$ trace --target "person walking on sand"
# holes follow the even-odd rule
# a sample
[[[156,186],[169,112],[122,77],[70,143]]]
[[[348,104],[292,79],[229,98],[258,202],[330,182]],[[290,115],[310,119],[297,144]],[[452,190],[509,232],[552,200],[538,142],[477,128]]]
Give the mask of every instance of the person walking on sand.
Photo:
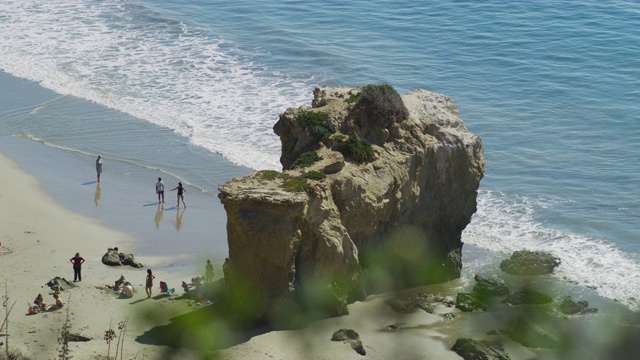
[[[82,281],[81,280],[81,266],[85,261],[85,259],[81,257],[79,253],[76,253],[74,257],[70,259],[70,261],[73,265],[74,273],[74,282]]]
[[[97,177],[97,181],[100,182],[101,180],[101,175],[103,168],[103,164],[104,162],[100,154],[99,154],[95,162],[96,166]]]
[[[153,283],[153,279],[155,279],[155,276],[153,276],[151,268],[147,270],[147,274],[146,281],[145,290],[147,294],[147,298],[151,298]]]
[[[163,203],[165,202],[164,197],[164,184],[161,178],[159,176],[158,181],[156,184],[156,192],[158,196],[158,201],[159,203]]]
[[[176,188],[169,190],[172,191],[177,190],[177,206],[179,207],[180,201],[181,199],[185,208],[186,208],[186,204],[184,200],[184,194],[188,194],[187,190],[184,188],[181,182],[180,181],[178,185]]]

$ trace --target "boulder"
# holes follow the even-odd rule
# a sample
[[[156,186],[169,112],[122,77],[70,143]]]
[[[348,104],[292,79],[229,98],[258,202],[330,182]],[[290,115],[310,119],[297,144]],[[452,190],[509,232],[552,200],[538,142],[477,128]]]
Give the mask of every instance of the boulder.
[[[335,284],[347,294],[349,302],[359,298],[366,292],[379,292],[445,281],[459,277],[461,266],[461,234],[475,212],[478,186],[484,172],[483,144],[480,138],[467,130],[450,98],[419,89],[398,98],[406,108],[407,118],[381,119],[373,117],[362,106],[345,100],[359,92],[359,88],[325,88],[314,90],[313,107],[303,106],[286,110],[273,127],[282,144],[283,173],[261,171],[242,178],[233,179],[219,188],[219,197],[227,213],[227,235],[232,276],[227,279],[231,288],[251,290],[256,319],[277,310],[293,298],[305,302],[319,289],[326,289],[328,284]],[[325,114],[327,118],[319,125],[305,127],[298,119],[309,112]],[[314,152],[320,160],[303,168],[292,169],[294,163],[304,154]],[[370,158],[364,161],[346,150],[353,146],[371,149]]]
[[[511,360],[510,356],[505,352],[503,347],[500,343],[495,343],[484,340],[477,340],[469,338],[458,338],[451,349],[466,360]]]
[[[442,315],[443,321],[448,322],[455,320],[456,317],[454,313],[445,313],[443,314]]]
[[[510,259],[506,259],[501,262],[500,267],[504,272],[515,275],[536,275],[551,274],[555,268],[561,263],[560,259],[548,253],[539,251],[528,251],[515,251],[512,255]]]
[[[108,249],[107,253],[104,254],[102,258],[102,263],[109,266],[117,266],[126,265],[131,266],[136,268],[140,268],[144,267],[144,265],[135,260],[134,254],[130,254],[120,253],[113,249]]]
[[[102,259],[102,263],[109,266],[118,266],[122,265],[120,261],[120,254],[116,251],[112,249],[110,249],[103,255]]]
[[[351,329],[341,329],[334,332],[332,336],[331,341],[341,341],[350,343],[351,347],[359,354],[363,356],[366,355],[366,352],[361,341],[357,332]]]
[[[532,290],[528,289],[524,289],[524,290],[511,294],[505,298],[502,302],[507,304],[514,305],[534,305],[547,304],[552,302],[552,298],[545,294]]]
[[[477,274],[473,277],[476,283],[472,291],[477,294],[479,298],[484,298],[500,296],[508,295],[510,291],[505,283],[502,279],[495,277],[490,279],[486,278],[479,274]]]
[[[135,258],[132,254],[128,254],[120,253],[121,260],[121,264],[131,266],[135,268],[141,268],[145,266],[139,262],[135,260]]]
[[[599,310],[596,308],[589,308],[588,302],[583,300],[584,301],[574,301],[569,295],[563,299],[563,302],[559,306],[561,312],[567,315],[583,314],[590,313],[594,313]]]
[[[464,312],[471,312],[480,310],[483,311],[487,311],[487,306],[479,299],[478,299],[474,293],[458,293],[456,300],[456,307]]]

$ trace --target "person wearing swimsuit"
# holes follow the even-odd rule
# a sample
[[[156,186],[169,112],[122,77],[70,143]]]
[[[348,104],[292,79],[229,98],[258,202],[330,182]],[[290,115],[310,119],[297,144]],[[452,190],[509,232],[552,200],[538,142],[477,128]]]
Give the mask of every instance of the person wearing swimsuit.
[[[184,200],[184,194],[188,194],[187,190],[184,188],[181,182],[180,181],[178,185],[176,188],[169,190],[172,191],[177,190],[177,206],[179,207],[180,201],[181,199],[184,207],[185,208],[186,208],[186,204]]]

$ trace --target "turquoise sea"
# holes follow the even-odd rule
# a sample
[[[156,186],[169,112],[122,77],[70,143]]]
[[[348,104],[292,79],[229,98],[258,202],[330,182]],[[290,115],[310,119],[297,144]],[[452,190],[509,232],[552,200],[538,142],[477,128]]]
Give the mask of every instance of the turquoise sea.
[[[640,31],[640,3],[632,1],[332,1],[180,1],[53,1],[42,2],[2,0],[0,10],[0,149],[44,179],[45,187],[65,204],[142,237],[149,252],[174,251],[178,256],[199,253],[203,244],[220,259],[226,255],[224,222],[214,224],[202,235],[202,225],[212,213],[224,213],[215,195],[220,184],[258,169],[279,169],[279,142],[271,127],[287,107],[310,104],[313,87],[389,83],[402,93],[421,87],[453,97],[468,128],[483,138],[487,165],[478,196],[478,210],[464,234],[465,275],[497,265],[507,254],[518,249],[547,250],[562,258],[556,277],[616,300],[633,310],[640,310]],[[182,180],[194,194],[188,211],[182,213],[154,207],[153,182],[161,175],[172,185]],[[99,192],[93,181],[92,163],[98,152],[105,158],[105,182]],[[132,229],[129,220],[145,210],[149,227]],[[84,167],[89,170],[86,178],[69,181],[68,174]],[[46,175],[37,173],[49,165]]]

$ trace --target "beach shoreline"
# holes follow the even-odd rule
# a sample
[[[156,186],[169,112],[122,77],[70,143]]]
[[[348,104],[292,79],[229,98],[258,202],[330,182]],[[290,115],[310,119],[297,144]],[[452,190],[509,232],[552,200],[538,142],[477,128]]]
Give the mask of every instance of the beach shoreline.
[[[70,331],[94,339],[86,343],[71,343],[70,348],[74,358],[94,358],[102,354],[105,347],[101,339],[110,322],[122,321],[136,309],[127,305],[130,301],[116,299],[118,294],[105,287],[123,273],[137,288],[136,299],[143,294],[144,271],[127,267],[112,268],[101,264],[101,257],[115,240],[124,252],[136,242],[133,236],[105,226],[96,220],[69,210],[61,206],[43,190],[38,180],[21,170],[19,165],[0,153],[0,183],[3,189],[0,193],[0,208],[2,229],[0,261],[3,269],[3,294],[7,295],[9,307],[13,306],[9,317],[8,340],[10,348],[32,358],[46,358],[55,356],[59,348],[57,341],[68,310],[72,326]],[[52,292],[45,284],[56,276],[73,281],[73,272],[70,260],[76,252],[86,260],[82,267],[82,280],[76,288],[64,289],[59,296],[66,305],[57,311],[28,315],[28,308],[37,294],[42,294],[46,303],[53,304]],[[153,266],[153,258],[137,259]],[[157,277],[162,277],[163,273],[159,272]],[[133,343],[133,337],[128,340]]]
[[[178,350],[156,344],[150,344],[145,334],[153,328],[170,324],[173,318],[192,312],[196,309],[190,301],[175,301],[159,295],[159,281],[170,279],[169,286],[176,289],[176,295],[182,292],[173,267],[164,265],[173,261],[170,257],[149,256],[135,254],[136,259],[146,265],[141,270],[126,266],[109,267],[101,263],[101,258],[108,248],[118,246],[121,252],[136,248],[137,237],[105,225],[102,221],[66,208],[50,195],[39,179],[28,173],[4,153],[0,153],[0,212],[2,250],[0,256],[9,305],[15,304],[9,317],[9,345],[11,351],[17,351],[30,358],[47,358],[55,356],[60,348],[58,341],[68,308],[71,333],[89,337],[91,341],[70,343],[70,354],[77,359],[96,359],[106,355],[107,345],[102,338],[110,325],[116,328],[119,322],[129,319],[125,341],[125,354],[154,359],[165,358],[170,353],[172,358],[198,358],[197,352],[189,350]],[[345,327],[357,327],[365,346],[369,346],[373,352],[367,357],[382,359],[396,353],[404,342],[412,339],[399,340],[384,334],[384,325],[400,323],[422,328],[436,340],[425,338],[417,350],[435,354],[442,358],[459,358],[447,348],[455,338],[441,334],[451,332],[451,327],[439,330],[429,328],[440,322],[441,316],[427,313],[407,315],[396,314],[383,304],[381,296],[372,296],[367,301],[348,305],[352,315],[318,321],[303,330],[269,331],[220,350],[219,356],[232,359],[270,357],[296,359],[318,351],[318,359],[331,354],[331,358],[344,359],[359,357],[348,345],[329,341],[332,332]],[[61,310],[28,315],[28,307],[37,294],[42,294],[46,303],[53,304],[52,291],[45,284],[57,275],[70,281],[74,278],[70,259],[77,251],[86,261],[82,267],[82,280],[77,287],[63,290],[60,295],[65,305]],[[132,299],[119,299],[117,293],[105,287],[121,275],[132,282],[136,291]],[[155,280],[152,299],[146,299],[144,292],[145,269],[154,268]],[[374,345],[386,342],[388,346],[373,351]],[[149,322],[147,314],[162,314]],[[222,274],[218,267],[216,279]],[[195,269],[189,274],[198,275]],[[189,280],[185,273],[182,280]]]
[[[85,213],[81,213],[60,204],[42,184],[43,180],[31,174],[11,158],[0,151],[0,226],[3,230],[0,239],[3,245],[0,256],[9,305],[16,303],[9,317],[9,347],[31,358],[48,358],[56,355],[60,347],[57,340],[69,309],[72,333],[92,338],[87,342],[70,343],[71,354],[77,359],[105,359],[107,345],[103,338],[105,330],[129,318],[125,340],[125,353],[131,356],[153,359],[178,358],[184,359],[199,358],[200,353],[193,350],[171,348],[150,337],[155,329],[173,325],[182,315],[198,316],[193,302],[159,296],[159,281],[165,281],[181,295],[180,281],[204,273],[204,263],[193,263],[192,257],[169,254],[164,256],[150,255],[128,249],[139,249],[140,235],[125,232]],[[256,330],[209,353],[226,359],[264,358],[297,359],[303,357],[314,359],[353,359],[362,357],[347,344],[330,341],[332,333],[342,328],[358,331],[369,359],[408,358],[460,359],[450,348],[458,337],[487,334],[483,323],[490,323],[496,314],[479,313],[465,314],[454,308],[438,305],[433,315],[420,310],[410,314],[397,314],[383,301],[393,294],[369,295],[366,301],[349,304],[349,315],[317,321],[300,330]],[[61,310],[26,316],[29,305],[39,292],[50,305],[53,301],[51,290],[44,284],[57,275],[72,281],[73,273],[69,259],[77,252],[87,260],[83,266],[83,278],[78,287],[62,291],[61,297],[66,307]],[[457,293],[469,290],[469,270],[464,270],[462,278],[454,281],[403,291],[442,294],[454,300]],[[126,267],[108,267],[100,262],[108,247],[118,246],[121,252],[134,252],[135,258],[146,266],[141,269]],[[623,318],[626,311],[620,311],[621,305],[594,295],[589,298],[590,305],[601,308],[601,312],[584,322],[594,325],[610,316]],[[119,299],[118,294],[105,287],[121,275],[133,283],[137,293],[130,299]],[[514,359],[530,359],[540,355],[516,343],[509,341],[507,349]],[[147,299],[143,289],[146,268],[152,268],[156,277],[152,299]],[[455,321],[445,322],[442,315],[452,311],[456,316]],[[177,262],[188,262],[190,266],[175,266]],[[217,280],[223,271],[216,265]],[[214,221],[225,222],[224,215]]]

